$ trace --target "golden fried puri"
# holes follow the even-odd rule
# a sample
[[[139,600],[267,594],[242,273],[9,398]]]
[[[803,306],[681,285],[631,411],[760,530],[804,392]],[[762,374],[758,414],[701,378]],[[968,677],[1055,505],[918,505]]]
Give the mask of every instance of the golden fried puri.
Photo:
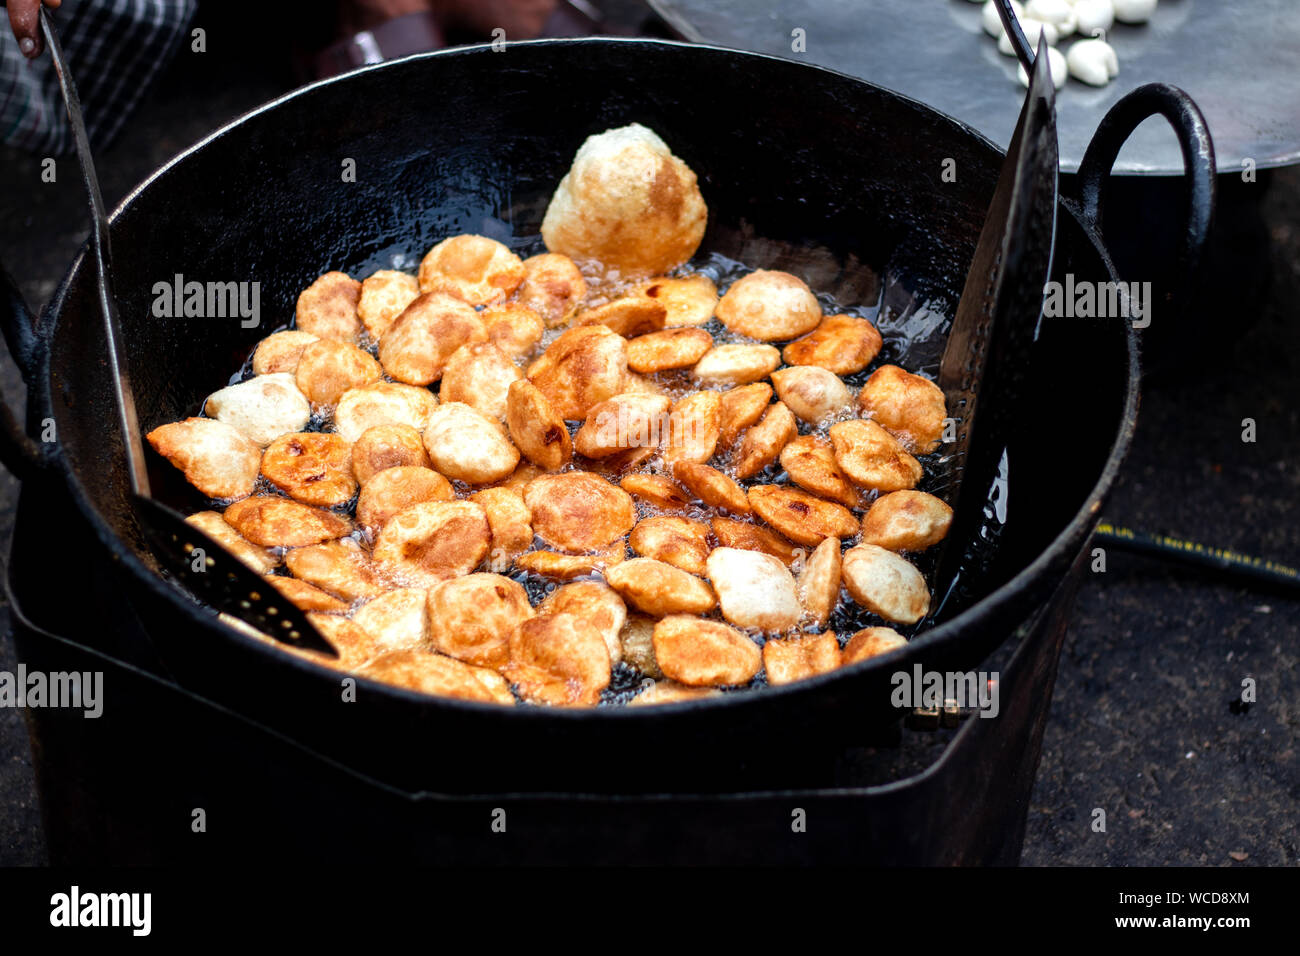
[[[548,250],[580,260],[595,260],[625,276],[663,274],[688,260],[699,246],[707,222],[707,210],[693,171],[652,131],[636,123],[587,138],[550,201],[541,228]]]
[[[505,304],[486,308],[480,314],[490,342],[506,355],[512,358],[523,356],[532,351],[543,336],[545,325],[540,314],[532,308],[518,304]]]
[[[379,644],[391,650],[419,649],[428,650],[430,646],[426,591],[418,588],[398,588],[382,594],[367,602],[353,614],[352,619],[357,625],[374,634]]]
[[[225,510],[224,518],[245,538],[259,546],[294,548],[311,545],[350,534],[353,529],[352,521],[343,516],[277,496],[259,495],[236,502]]]
[[[297,328],[320,338],[355,344],[360,336],[361,324],[357,310],[362,284],[340,272],[330,272],[321,276],[298,296],[295,313],[295,324]]]
[[[882,492],[910,489],[921,479],[923,472],[921,464],[907,452],[896,438],[874,421],[866,420],[852,420],[834,424],[829,431],[836,462],[847,477],[860,486]]]
[[[499,486],[481,490],[468,499],[484,507],[489,525],[490,534],[489,568],[499,573],[507,570],[516,557],[532,546],[534,535],[531,524],[531,514],[521,492],[512,488]]]
[[[269,551],[250,542],[225,520],[221,513],[214,511],[202,511],[185,518],[186,523],[198,529],[224,547],[249,568],[260,574],[266,574],[280,563],[278,558]]]
[[[358,483],[364,486],[375,475],[385,470],[396,467],[416,467],[427,468],[430,463],[419,431],[409,425],[391,424],[371,427],[361,434],[351,449],[352,470]]]
[[[841,470],[837,462],[831,444],[813,435],[801,435],[790,441],[780,453],[779,462],[793,483],[815,495],[836,501],[848,508],[855,509],[861,507],[860,493]]]
[[[952,508],[933,495],[910,490],[902,490],[883,495],[872,504],[862,521],[862,542],[877,545],[891,551],[921,551],[941,541],[948,532],[953,516]]]
[[[271,334],[258,345],[253,354],[252,369],[255,375],[265,375],[279,373],[295,374],[302,353],[306,346],[318,340],[319,337],[300,330],[288,330]]]
[[[305,346],[295,372],[295,380],[298,388],[314,405],[334,406],[348,390],[379,381],[384,373],[377,361],[368,353],[344,342],[323,339]]]
[[[450,294],[474,307],[502,302],[512,294],[524,280],[526,274],[522,261],[501,243],[483,236],[467,234],[451,237],[437,244],[426,255],[419,266],[419,285],[423,293],[440,292]]]
[[[632,558],[606,570],[606,580],[630,605],[647,614],[658,617],[677,613],[704,614],[716,606],[715,595],[705,581],[674,566],[651,558]]]
[[[792,366],[818,366],[841,376],[854,374],[866,368],[880,351],[883,341],[879,333],[868,320],[846,315],[834,315],[827,317],[810,333],[786,345],[783,351],[784,362]]]
[[[620,482],[620,487],[631,495],[653,508],[668,511],[678,511],[686,509],[690,503],[688,497],[676,483],[666,476],[638,473],[625,476]]]
[[[642,283],[635,288],[635,294],[651,299],[665,306],[667,313],[665,328],[703,325],[713,317],[718,300],[716,284],[706,276],[697,274],[683,277],[661,277]]]
[[[842,412],[851,405],[852,398],[847,387],[839,376],[827,370],[813,366],[795,366],[781,369],[772,373],[771,380],[780,398],[799,419],[814,425]]]
[[[761,420],[745,432],[735,453],[734,458],[736,476],[742,480],[753,477],[777,460],[781,452],[798,434],[797,424],[793,415],[783,403],[779,401],[768,407]]]
[[[512,632],[522,623],[534,617],[534,611],[522,586],[509,578],[494,573],[475,573],[453,579],[430,589],[428,593],[428,612],[431,640],[434,648],[444,654],[477,666],[499,668],[509,660],[509,642]]]
[[[426,467],[416,466],[399,466],[387,468],[374,474],[363,484],[357,503],[357,522],[361,527],[377,532],[395,515],[416,504],[437,501],[452,501],[455,496],[454,490],[445,477]]]
[[[589,458],[607,458],[630,448],[657,446],[662,432],[669,424],[668,415],[671,400],[664,396],[630,393],[623,393],[593,406],[588,412],[584,424],[573,437],[574,447],[578,453]]]
[[[520,455],[500,422],[467,405],[456,402],[443,402],[431,415],[423,436],[426,449],[435,469],[448,478],[472,484],[484,484],[500,480],[510,475],[519,463]]]
[[[713,338],[707,330],[696,328],[673,328],[637,336],[627,343],[628,367],[638,373],[648,374],[694,366],[713,346]]]
[[[825,626],[839,599],[841,587],[842,571],[841,543],[838,538],[828,537],[804,561],[796,582],[796,590],[800,603],[809,619],[819,627]]]
[[[643,335],[663,329],[667,320],[667,308],[654,300],[638,296],[630,296],[616,299],[603,305],[580,312],[573,320],[574,326],[601,325],[626,338]]]
[[[717,391],[698,391],[685,396],[673,405],[666,432],[662,434],[664,463],[670,467],[682,462],[705,463],[711,459],[715,452],[721,427],[721,397]]]
[[[768,640],[761,651],[769,683],[773,685],[783,685],[835,670],[841,665],[841,653],[836,636],[832,631],[819,634]]]
[[[723,517],[714,517],[710,523],[715,536],[723,547],[757,551],[777,557],[788,567],[794,564],[804,552],[771,530],[749,522]]]
[[[859,524],[853,514],[843,506],[830,502],[801,490],[782,485],[759,485],[749,488],[748,499],[755,513],[774,529],[794,542],[814,547],[829,537],[849,538],[857,535]]]
[[[762,665],[762,656],[758,646],[741,632],[725,624],[684,614],[667,616],[655,626],[653,637],[655,656],[664,674],[676,682],[690,686],[722,686],[746,684],[756,676]]]
[[[309,612],[307,618],[338,652],[338,658],[333,658],[311,651],[293,651],[297,654],[331,669],[345,671],[356,671],[372,659],[385,651],[376,636],[345,617],[329,614]]]
[[[235,427],[258,445],[264,447],[282,435],[303,430],[311,418],[311,405],[299,390],[292,375],[285,372],[258,376],[248,380],[216,391],[207,398],[204,407],[205,414]]]
[[[163,425],[149,432],[146,437],[153,448],[184,473],[187,480],[204,494],[213,499],[231,499],[245,497],[253,492],[263,453],[258,445],[232,425],[212,419],[190,418],[183,421]]]
[[[595,581],[579,581],[556,588],[537,607],[538,616],[571,614],[593,625],[600,633],[606,644],[612,664],[621,661],[623,652],[620,636],[628,616],[626,605],[616,592],[605,584]]]
[[[507,392],[513,383],[523,378],[523,373],[514,363],[512,359],[490,342],[463,345],[449,358],[441,381],[440,396],[444,402],[461,402],[474,408],[489,417],[499,420],[505,419],[507,411]]]
[[[739,515],[746,515],[752,512],[745,489],[722,472],[703,464],[682,462],[674,466],[673,475],[683,486],[703,502],[706,506]]]
[[[262,456],[261,472],[267,480],[294,499],[318,507],[335,507],[348,503],[356,493],[358,484],[352,469],[352,451],[350,443],[337,434],[313,432],[284,435],[272,442]]]
[[[602,325],[574,327],[561,334],[527,370],[527,378],[540,389],[556,412],[565,420],[583,420],[592,406],[624,391],[628,376],[625,339]]]
[[[635,553],[667,563],[698,576],[706,575],[706,562],[710,549],[708,541],[709,527],[703,523],[680,517],[660,516],[642,519],[632,531],[629,537],[629,545]]]
[[[411,587],[431,587],[448,578],[473,572],[489,553],[490,530],[483,506],[467,501],[433,501],[415,504],[389,519],[377,536],[373,554],[376,565],[394,580]]]
[[[611,545],[632,529],[636,519],[635,508],[629,495],[619,487],[590,472],[570,472],[558,475],[548,475],[537,478],[526,487],[524,497],[531,514],[533,529],[541,539],[554,547],[567,552],[588,552]]]
[[[718,444],[722,448],[730,448],[743,431],[749,428],[759,421],[767,410],[773,393],[771,385],[762,382],[730,388],[721,393],[721,427]]]
[[[935,383],[893,365],[885,365],[874,371],[860,390],[858,402],[862,415],[875,421],[900,440],[905,448],[918,454],[928,454],[938,446],[943,433],[946,411],[944,393]]]
[[[357,313],[371,341],[378,342],[396,319],[419,295],[421,291],[416,277],[399,271],[379,270],[362,282],[357,307]]]
[[[587,285],[577,265],[566,256],[554,253],[544,253],[524,260],[525,279],[518,290],[518,303],[540,315],[546,326],[552,328],[565,324],[577,309],[587,293]]]
[[[487,341],[488,334],[480,315],[465,302],[444,292],[424,293],[413,301],[393,322],[379,341],[378,356],[384,372],[398,382],[418,386],[426,386],[440,379],[448,360],[462,345]]]
[[[341,394],[334,412],[335,431],[349,442],[355,442],[367,429],[380,425],[405,425],[422,432],[438,402],[437,398],[425,388],[390,382],[378,382],[349,390]]]
[[[859,604],[888,621],[913,625],[928,613],[930,605],[930,595],[923,577],[915,567],[895,553],[870,544],[861,544],[844,552],[842,563],[842,579],[851,596]]]
[[[285,560],[287,568],[295,577],[346,601],[369,600],[378,598],[393,587],[372,563],[368,554],[350,537],[293,549],[286,554]]]
[[[547,471],[557,471],[567,463],[572,455],[572,441],[564,420],[540,389],[530,381],[523,380],[512,383],[507,392],[506,420],[511,438],[523,456],[540,469]]]
[[[644,689],[629,702],[627,706],[651,706],[687,702],[720,696],[723,692],[714,687],[692,687],[667,679],[658,679],[645,682]]]
[[[625,543],[621,539],[613,544],[586,554],[576,555],[547,550],[534,550],[521,555],[515,561],[516,568],[524,572],[559,580],[569,580],[603,572],[625,559]]]
[[[529,701],[557,706],[595,706],[611,679],[611,665],[608,649],[600,632],[592,623],[572,614],[554,614],[531,619],[518,626],[509,639],[509,661],[500,669],[503,676],[514,684],[520,696]]]
[[[286,576],[266,576],[265,580],[270,584],[283,596],[302,611],[334,614],[345,613],[350,609],[350,603],[342,600],[305,581]]]
[[[905,647],[907,643],[906,639],[892,628],[884,627],[869,627],[854,634],[843,649],[842,662],[845,667]]]
[[[426,694],[484,703],[514,705],[515,701],[504,678],[491,669],[472,666],[444,655],[416,649],[407,649],[387,652],[369,661],[358,673],[362,676],[387,684]]]
[[[780,353],[774,346],[732,343],[715,346],[705,353],[694,366],[692,375],[702,383],[720,385],[739,385],[756,382],[768,377],[781,363]]]
[[[805,282],[787,272],[756,270],[735,281],[719,301],[716,311],[717,316],[728,329],[741,335],[761,341],[782,341],[796,338],[816,328],[822,317],[820,305]]]

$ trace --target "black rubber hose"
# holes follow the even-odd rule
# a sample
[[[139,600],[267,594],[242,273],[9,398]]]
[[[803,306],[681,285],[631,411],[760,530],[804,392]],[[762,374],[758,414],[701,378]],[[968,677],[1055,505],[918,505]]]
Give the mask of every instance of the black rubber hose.
[[[1230,577],[1249,583],[1280,587],[1289,592],[1300,593],[1300,570],[1266,558],[1262,558],[1227,549],[1196,543],[1168,535],[1157,535],[1116,525],[1103,521],[1098,526],[1094,540],[1105,545],[1121,550],[1145,555],[1176,563],[1213,570]]]

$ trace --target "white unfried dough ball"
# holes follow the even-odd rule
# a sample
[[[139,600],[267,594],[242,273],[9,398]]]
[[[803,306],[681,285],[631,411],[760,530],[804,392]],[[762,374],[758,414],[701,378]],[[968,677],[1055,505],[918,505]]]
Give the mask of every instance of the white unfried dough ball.
[[[1149,21],[1157,8],[1158,0],[1113,0],[1114,11],[1116,19],[1127,24],[1141,24]]]
[[[553,194],[541,228],[548,250],[577,259],[594,259],[626,275],[655,275],[664,273],[690,259],[697,249],[705,231],[707,210],[693,171],[673,153],[658,135],[637,123],[589,137],[579,149],[571,167]]]
[[[1022,29],[1032,47],[1036,50],[1040,34],[1044,35],[1049,46],[1055,46],[1059,40],[1059,34],[1057,28],[1052,24],[1027,17],[1021,21]],[[998,51],[1004,55],[1012,56],[1016,54],[1009,35],[1004,31],[998,41]]]
[[[1070,49],[1067,56],[1069,73],[1077,79],[1094,86],[1104,86],[1119,73],[1118,60],[1114,49],[1104,41],[1099,39],[1079,40]]]
[[[1077,23],[1077,32],[1084,37],[1096,36],[1099,31],[1109,30],[1113,25],[1115,17],[1115,7],[1112,0],[1074,0],[1073,7]]]
[[[205,411],[210,416],[233,426],[257,444],[264,447],[283,435],[300,431],[305,427],[311,416],[310,403],[295,384],[294,376],[286,373],[274,373],[260,376],[219,390],[209,396],[205,404]]]
[[[1048,47],[1049,63],[1054,88],[1060,90],[1064,85],[1067,79],[1068,69],[1065,56],[1053,47]],[[1022,86],[1027,88],[1029,84],[1028,76],[1022,64],[1018,69],[1018,78]]]
[[[987,0],[981,12],[983,29],[991,36],[998,37],[1004,32],[1001,20],[996,5],[992,0]],[[1025,15],[1024,6],[1017,0],[1012,0],[1011,6],[1018,20],[1022,21]]]
[[[1068,0],[1029,0],[1025,8],[1026,18],[1053,25],[1059,37],[1067,37],[1075,31],[1077,22],[1073,7]],[[1036,34],[1031,38],[1036,42],[1037,38]]]

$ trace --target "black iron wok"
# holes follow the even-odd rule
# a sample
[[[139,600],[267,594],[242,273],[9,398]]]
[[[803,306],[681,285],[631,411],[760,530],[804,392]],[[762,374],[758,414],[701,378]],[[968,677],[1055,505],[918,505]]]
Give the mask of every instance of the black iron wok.
[[[698,173],[711,216],[702,252],[724,252],[753,266],[795,268],[816,289],[883,304],[881,330],[904,324],[920,310],[951,316],[1001,164],[1001,153],[975,132],[913,101],[847,76],[782,60],[720,49],[651,41],[599,39],[460,49],[385,64],[303,89],[251,113],[184,153],[128,196],[111,217],[117,289],[141,422],[145,429],[195,413],[206,395],[225,384],[259,339],[289,321],[297,292],[328,268],[363,276],[458,232],[484,233],[533,251],[547,199],[585,136],[635,120],[652,127]],[[36,323],[6,275],[4,333],[30,387],[26,430],[7,420],[1,449],[6,465],[27,482],[62,482],[103,549],[74,563],[112,576],[148,629],[160,663],[174,679],[311,747],[399,786],[438,790],[731,787],[898,718],[888,703],[891,673],[918,663],[935,670],[971,669],[1040,610],[1083,549],[1134,429],[1138,381],[1135,334],[1125,321],[1067,320],[1043,323],[1013,441],[1006,527],[979,602],[914,640],[902,654],[790,686],[659,708],[507,709],[423,696],[362,680],[356,703],[341,703],[339,675],[236,632],[160,574],[132,519],[90,270],[83,254]],[[1213,156],[1199,112],[1173,88],[1151,87],[1102,130],[1079,180],[1094,186],[1078,203],[1062,200],[1054,269],[1099,281],[1116,280],[1099,235],[1100,185],[1127,134],[1146,116],[1162,111],[1181,136],[1190,184],[1188,254],[1204,240],[1213,188]],[[262,325],[243,329],[238,319],[161,319],[152,317],[153,286],[178,274],[200,281],[260,281]],[[933,373],[947,326],[940,321],[907,348],[910,365]],[[940,178],[947,159],[956,161],[956,183]],[[355,183],[340,175],[347,159],[355,160]]]

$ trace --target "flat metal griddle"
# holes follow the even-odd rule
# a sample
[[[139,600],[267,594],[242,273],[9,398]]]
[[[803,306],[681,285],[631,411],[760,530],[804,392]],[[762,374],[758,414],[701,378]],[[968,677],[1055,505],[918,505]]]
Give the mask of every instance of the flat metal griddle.
[[[1010,142],[1025,92],[1016,79],[1016,59],[1002,55],[980,25],[980,4],[954,0],[648,0],[658,13],[687,39],[811,62],[864,78],[918,100],[975,128],[1005,149]],[[1250,0],[1249,4],[1216,0],[1162,0],[1153,21],[1143,26],[1116,25],[1107,35],[1120,60],[1120,75],[1100,90],[1071,79],[1057,95],[1061,169],[1076,172],[1090,138],[1107,110],[1125,94],[1148,82],[1164,81],[1187,91],[1201,107],[1212,130],[1220,171],[1236,172],[1248,158],[1260,168],[1300,163],[1300,3],[1295,0]],[[1182,175],[1180,148],[1165,124],[1157,120],[1140,126],[1120,154],[1114,173],[1135,175]],[[806,53],[793,53],[791,33],[798,27],[806,32]]]

